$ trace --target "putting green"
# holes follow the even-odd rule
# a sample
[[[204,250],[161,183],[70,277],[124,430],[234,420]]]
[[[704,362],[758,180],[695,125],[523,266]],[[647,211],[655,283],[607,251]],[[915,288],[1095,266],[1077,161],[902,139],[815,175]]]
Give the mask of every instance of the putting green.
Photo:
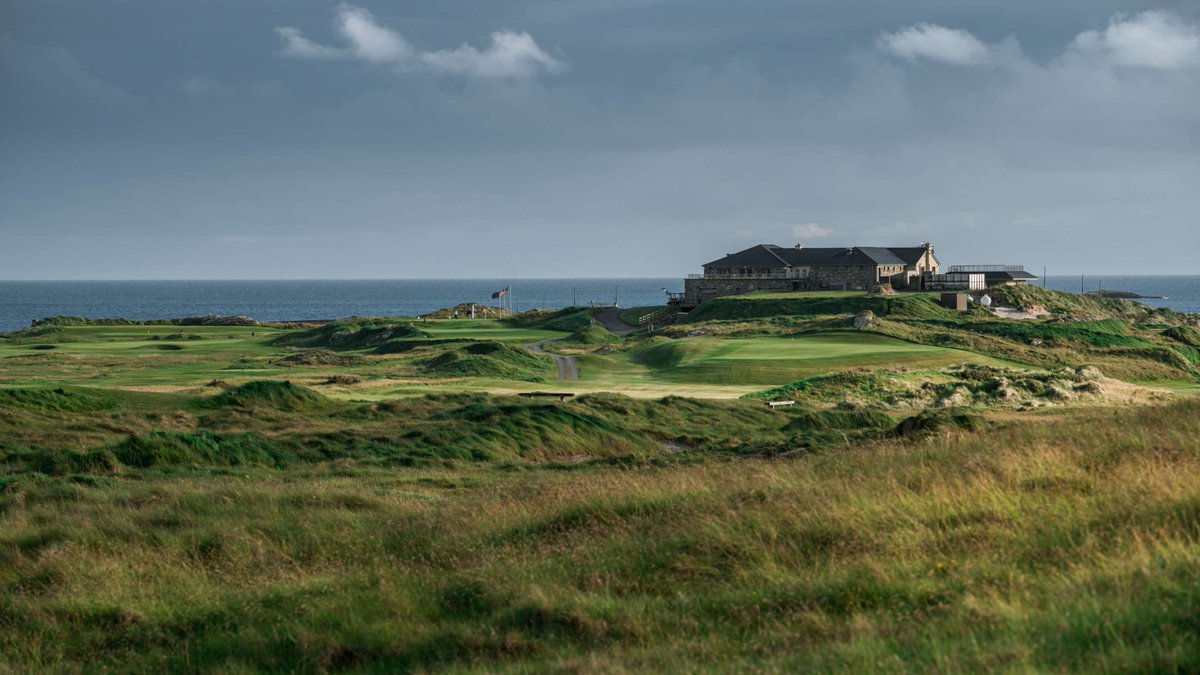
[[[1010,365],[998,360],[959,350],[916,344],[876,334],[847,332],[815,335],[734,339],[694,338],[664,343],[610,357],[586,357],[581,360],[581,371],[584,381],[609,384],[615,388],[653,381],[683,385],[702,385],[740,388],[749,391],[790,382],[821,374],[859,367],[874,368],[899,367],[916,370],[926,370],[967,363]]]

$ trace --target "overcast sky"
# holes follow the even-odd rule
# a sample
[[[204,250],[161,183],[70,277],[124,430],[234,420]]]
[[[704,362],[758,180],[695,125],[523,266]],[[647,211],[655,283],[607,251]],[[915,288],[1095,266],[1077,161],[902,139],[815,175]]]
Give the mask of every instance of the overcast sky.
[[[192,278],[342,278],[671,276],[698,271],[701,263],[753,244],[912,245],[932,240],[943,263],[1021,263],[1053,273],[1196,273],[1200,245],[1200,3],[1102,0],[863,0],[551,0],[371,2],[4,0],[0,2],[0,279]]]

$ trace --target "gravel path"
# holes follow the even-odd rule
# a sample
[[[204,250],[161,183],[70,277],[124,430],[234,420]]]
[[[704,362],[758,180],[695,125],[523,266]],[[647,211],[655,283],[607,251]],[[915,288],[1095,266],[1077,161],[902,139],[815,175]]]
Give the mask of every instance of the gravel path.
[[[570,381],[579,380],[579,370],[577,361],[575,357],[556,354],[545,351],[544,346],[546,343],[561,340],[560,338],[542,340],[531,344],[523,345],[526,349],[536,354],[550,356],[557,362],[559,369],[559,380]]]
[[[615,334],[626,334],[635,331],[638,327],[627,324],[620,317],[620,310],[615,308],[605,308],[596,313],[593,317],[599,322],[609,331]]]

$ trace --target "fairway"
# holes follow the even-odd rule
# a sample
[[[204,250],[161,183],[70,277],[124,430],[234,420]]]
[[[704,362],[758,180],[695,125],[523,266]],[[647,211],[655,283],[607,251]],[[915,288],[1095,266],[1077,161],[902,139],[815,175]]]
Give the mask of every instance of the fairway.
[[[582,385],[609,389],[614,391],[651,390],[697,397],[724,397],[738,392],[745,393],[822,374],[855,368],[900,368],[914,370],[931,370],[959,364],[1013,365],[996,359],[964,351],[912,343],[876,334],[847,332],[797,336],[729,339],[709,338],[691,338],[662,343],[624,353],[580,357]]]
[[[341,354],[359,361],[353,366],[286,367],[277,362],[297,350],[272,344],[274,340],[290,330],[271,326],[88,325],[63,327],[42,337],[30,337],[15,341],[0,341],[0,386],[85,386],[163,391],[198,389],[213,381],[236,383],[250,379],[285,379],[316,386],[337,375],[352,375],[364,381],[357,387],[334,386],[325,392],[334,397],[377,399],[395,396],[412,396],[441,391],[520,391],[528,388],[528,384],[470,378],[421,378],[414,369],[411,358],[374,356],[371,350],[349,350]],[[548,338],[564,337],[565,333],[531,328],[515,328],[494,320],[432,320],[415,323],[430,337],[415,339],[414,343],[446,340],[447,344],[468,341],[492,341],[518,345]]]
[[[924,370],[968,363],[1004,365],[993,359],[962,351],[911,343],[879,335],[856,333],[839,333],[788,338],[751,338],[735,340],[700,338],[687,348],[680,361],[672,367],[656,372],[656,376],[673,382],[760,385],[774,385],[850,368],[897,368]]]
[[[413,352],[377,356],[371,348],[337,352],[353,363],[289,367],[279,361],[298,350],[276,344],[276,339],[294,329],[261,326],[247,327],[133,325],[69,326],[42,337],[31,337],[0,344],[0,386],[85,386],[155,391],[203,390],[209,382],[220,381],[235,384],[251,379],[285,379],[319,388],[333,398],[372,400],[456,392],[517,393],[535,388],[533,381],[474,376],[441,376],[425,372],[422,364],[436,351],[475,341],[499,342],[518,347],[541,339],[565,337],[565,332],[513,326],[496,320],[435,320],[415,323],[426,336],[398,340],[414,344]],[[968,352],[912,343],[871,333],[843,332],[779,337],[718,338],[700,337],[658,342],[609,353],[579,355],[581,380],[555,384],[555,388],[578,393],[610,391],[643,398],[686,396],[702,398],[730,398],[820,374],[861,367],[925,370],[965,363],[1000,364],[996,360]],[[330,383],[339,375],[355,378],[353,383]]]

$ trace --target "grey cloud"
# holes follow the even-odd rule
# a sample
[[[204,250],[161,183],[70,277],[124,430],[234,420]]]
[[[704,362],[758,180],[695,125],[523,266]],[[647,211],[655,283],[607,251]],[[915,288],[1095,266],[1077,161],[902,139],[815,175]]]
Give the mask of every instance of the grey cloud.
[[[1167,69],[1200,66],[1200,24],[1190,23],[1167,11],[1147,11],[1134,15],[1116,15],[1103,31],[1085,31],[1077,36],[1071,46],[1072,50],[1083,57],[1121,66]]]
[[[33,2],[45,25],[19,27],[29,49],[3,62],[5,85],[0,123],[0,276],[258,276],[650,275],[692,272],[698,262],[756,241],[818,240],[822,245],[934,241],[946,261],[1048,264],[1053,272],[1187,272],[1200,242],[1194,214],[1200,212],[1200,68],[1188,66],[1188,32],[1198,16],[1181,1],[1168,24],[1185,27],[1170,58],[1132,60],[1130,25],[1148,26],[1134,1],[1044,0],[1034,4],[867,1],[870,12],[830,0],[801,3],[765,0],[753,16],[722,2],[631,2],[616,11],[561,12],[555,2],[368,4],[377,14],[357,27],[330,15],[330,0],[246,5],[228,0],[167,6],[140,0],[102,6],[80,2],[79,8],[106,16],[106,42],[65,30],[59,15]],[[513,66],[497,66],[491,30],[512,25],[570,53],[569,76],[509,77]],[[935,56],[955,53],[912,46],[910,59],[881,46],[880,38],[923,24],[969,33],[988,53],[963,64]],[[166,44],[128,20],[132,11],[159,13],[184,28]],[[277,59],[269,52],[272,25],[305,27],[277,40],[298,52]],[[254,17],[230,24],[220,51],[211,48],[214,30],[242,7]],[[74,68],[50,68],[42,56],[57,48],[76,55]],[[105,103],[105,88],[137,92],[127,110]],[[51,96],[60,77],[71,96]],[[572,253],[546,259],[548,247]]]
[[[336,10],[335,29],[348,45],[340,48],[322,45],[307,39],[299,29],[291,26],[277,27],[274,31],[285,41],[281,55],[305,59],[358,59],[377,64],[389,64],[402,71],[423,69],[433,72],[485,78],[526,78],[541,72],[553,74],[563,72],[567,65],[542,50],[528,33],[502,30],[491,33],[491,43],[481,50],[465,43],[455,49],[432,51],[416,51],[400,33],[378,24],[371,13],[362,8],[342,3]]]
[[[985,63],[989,60],[989,47],[966,30],[948,28],[935,24],[921,23],[901,30],[881,35],[877,42],[880,49],[897,57],[911,61],[924,59],[958,65],[975,65]]]

